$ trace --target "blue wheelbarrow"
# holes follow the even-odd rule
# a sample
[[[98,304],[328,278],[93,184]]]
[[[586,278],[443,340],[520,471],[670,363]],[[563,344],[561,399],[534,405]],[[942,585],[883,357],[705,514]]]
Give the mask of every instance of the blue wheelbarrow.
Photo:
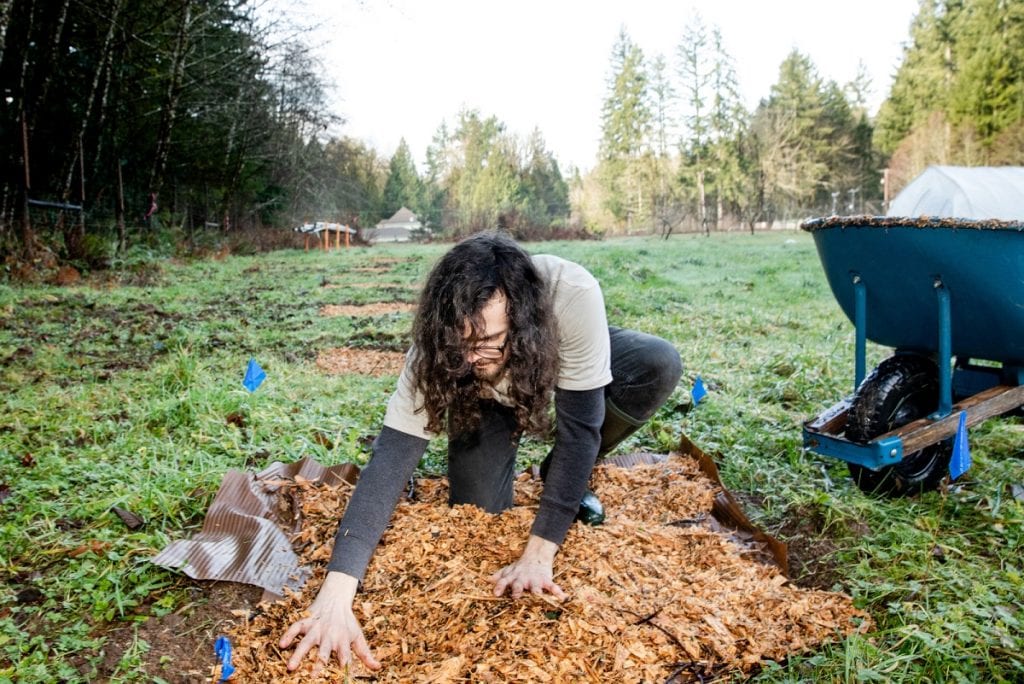
[[[829,284],[842,310],[855,326],[855,392],[803,425],[803,444],[812,451],[846,461],[854,481],[865,492],[897,497],[936,488],[946,475],[961,413],[965,413],[967,428],[1024,406],[1024,223],[974,220],[851,216],[813,219],[800,226],[812,234]],[[894,354],[867,374],[865,364],[867,340],[895,349]]]

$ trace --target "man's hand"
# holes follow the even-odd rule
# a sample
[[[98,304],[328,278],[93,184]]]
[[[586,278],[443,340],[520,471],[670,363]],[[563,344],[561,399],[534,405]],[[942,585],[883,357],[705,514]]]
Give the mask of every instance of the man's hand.
[[[337,572],[329,572],[317,597],[308,610],[310,616],[293,623],[280,640],[279,645],[282,649],[289,648],[297,635],[304,635],[287,665],[289,670],[296,670],[305,656],[316,645],[319,663],[314,667],[317,672],[328,664],[332,653],[336,654],[341,666],[350,663],[353,652],[370,670],[380,669],[381,665],[372,654],[351,606],[359,582],[355,577]]]
[[[502,596],[508,588],[513,598],[520,598],[526,590],[538,596],[548,592],[561,601],[568,597],[565,593],[554,581],[552,569],[554,557],[559,546],[538,536],[531,535],[522,555],[516,562],[501,569],[489,578],[494,584],[494,596]]]

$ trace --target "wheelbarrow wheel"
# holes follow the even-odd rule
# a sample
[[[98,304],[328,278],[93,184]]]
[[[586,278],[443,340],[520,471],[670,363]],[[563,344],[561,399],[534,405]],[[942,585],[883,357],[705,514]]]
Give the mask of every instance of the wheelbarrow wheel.
[[[930,358],[914,354],[901,354],[886,359],[862,382],[852,401],[845,436],[853,442],[865,443],[878,436],[932,413],[938,405],[938,368]],[[947,472],[952,450],[951,440],[947,440],[904,455],[900,462],[875,471],[854,463],[848,463],[851,476],[860,489],[866,493],[894,497],[911,495],[937,488]]]

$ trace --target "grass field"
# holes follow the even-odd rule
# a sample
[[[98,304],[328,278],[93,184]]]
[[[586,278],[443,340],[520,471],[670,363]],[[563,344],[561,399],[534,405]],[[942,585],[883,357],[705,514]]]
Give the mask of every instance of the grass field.
[[[128,650],[112,673],[101,669],[108,622],[137,622],[179,610],[189,602],[191,581],[150,564],[149,559],[170,541],[196,533],[224,471],[313,456],[323,464],[366,461],[368,438],[378,430],[395,377],[327,376],[313,363],[319,351],[339,347],[405,350],[412,315],[404,312],[362,317],[322,316],[322,306],[416,299],[416,287],[445,245],[360,248],[327,253],[293,251],[219,260],[146,262],[74,287],[0,286],[0,608],[0,681],[173,681],[171,673],[146,671],[143,642]],[[719,462],[725,484],[740,496],[757,523],[791,543],[795,581],[848,592],[876,620],[877,631],[762,669],[754,681],[1024,681],[1024,585],[1022,555],[1024,504],[1013,495],[1024,481],[1024,426],[1019,418],[994,419],[970,430],[973,468],[953,489],[910,499],[877,501],[853,486],[843,464],[802,451],[800,425],[853,389],[853,331],[829,292],[810,237],[805,232],[772,233],[527,244],[529,251],[559,254],[584,264],[603,284],[610,323],[662,335],[676,344],[687,366],[677,394],[626,446],[667,452],[683,432]],[[269,377],[252,395],[240,383],[249,357],[258,359]],[[135,512],[148,523],[134,533],[108,511],[113,505]],[[425,472],[443,471],[443,444],[436,443],[421,464]],[[711,392],[691,411],[689,390],[698,373]],[[539,458],[544,445],[528,442],[521,451],[524,461]],[[870,346],[869,367],[886,357],[887,350]]]

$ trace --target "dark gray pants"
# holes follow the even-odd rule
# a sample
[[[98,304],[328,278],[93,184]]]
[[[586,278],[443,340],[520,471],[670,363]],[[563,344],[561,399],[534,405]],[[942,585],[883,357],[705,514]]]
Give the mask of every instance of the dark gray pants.
[[[606,454],[645,423],[671,395],[682,373],[682,364],[678,353],[670,343],[653,335],[609,326],[612,381],[605,389],[605,417],[602,425],[599,457]],[[499,512],[512,506],[513,483],[518,441],[511,438],[516,426],[513,411],[493,401],[483,401],[481,407],[481,423],[478,430],[449,439],[448,466],[451,504],[466,503],[474,504],[490,512]],[[543,477],[546,473],[546,461],[541,467]]]

